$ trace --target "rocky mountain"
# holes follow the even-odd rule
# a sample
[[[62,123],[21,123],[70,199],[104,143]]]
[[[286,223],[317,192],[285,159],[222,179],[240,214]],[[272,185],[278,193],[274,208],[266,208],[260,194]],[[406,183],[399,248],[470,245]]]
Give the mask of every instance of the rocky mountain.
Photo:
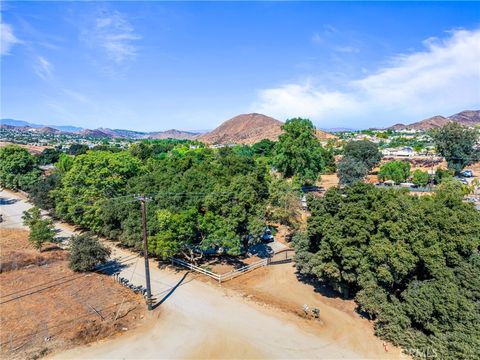
[[[165,139],[169,138],[183,140],[192,140],[198,137],[199,135],[198,133],[192,132],[182,131],[174,129],[169,130],[157,132],[153,132],[149,133],[149,138],[156,139]]]
[[[466,126],[474,126],[480,124],[480,110],[466,110],[454,115],[453,115],[449,117],[452,121],[455,121],[460,123]]]
[[[386,129],[398,131],[409,129],[416,130],[425,130],[443,127],[443,126],[452,121],[460,123],[461,125],[474,127],[473,126],[480,124],[480,110],[466,110],[448,117],[446,117],[439,115],[435,116],[416,122],[407,125],[403,124],[396,124]]]
[[[57,129],[50,127],[46,126],[48,127],[43,127],[35,130],[35,131],[40,132],[46,134],[54,134],[61,133],[61,131]]]
[[[78,134],[78,135],[86,137],[105,138],[112,138],[114,137],[110,134],[99,129],[84,129],[75,133]]]
[[[283,124],[282,122],[266,115],[254,113],[242,114],[234,117],[224,122],[214,130],[205,134],[198,136],[197,139],[208,144],[218,144],[222,145],[233,144],[244,144],[251,145],[264,139],[277,140],[282,132],[281,127]],[[336,136],[317,129],[317,137],[322,140],[335,137]]]

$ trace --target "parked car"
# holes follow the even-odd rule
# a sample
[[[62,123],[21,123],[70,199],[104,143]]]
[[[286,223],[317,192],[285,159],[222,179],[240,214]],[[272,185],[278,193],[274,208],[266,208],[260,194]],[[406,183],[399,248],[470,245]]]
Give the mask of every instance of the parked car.
[[[274,241],[274,236],[272,234],[270,229],[266,229],[264,233],[261,236],[261,238],[262,242],[269,243]]]
[[[464,178],[457,178],[462,184],[467,185],[469,184],[468,180]]]
[[[461,172],[460,173],[461,176],[466,177],[473,177],[473,171],[469,169],[466,169]]]

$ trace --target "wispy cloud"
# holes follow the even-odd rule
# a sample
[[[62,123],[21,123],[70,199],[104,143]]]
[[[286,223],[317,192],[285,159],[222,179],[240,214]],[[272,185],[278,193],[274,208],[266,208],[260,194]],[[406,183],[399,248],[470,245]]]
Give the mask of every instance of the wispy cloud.
[[[14,34],[13,28],[8,24],[1,22],[0,25],[0,53],[2,56],[5,55],[9,55],[10,53],[11,48],[16,44],[22,43],[21,42]]]
[[[429,115],[440,114],[448,115],[452,112],[469,108],[480,108],[480,67],[478,61],[480,57],[480,30],[464,30],[458,29],[448,33],[446,39],[428,39],[423,44],[425,49],[419,52],[399,55],[390,60],[389,65],[379,69],[373,74],[357,79],[347,81],[337,89],[324,88],[311,80],[281,85],[277,87],[260,90],[257,101],[252,105],[252,110],[272,115],[283,119],[295,116],[308,116],[322,126],[356,122],[363,125],[385,124],[394,121],[404,121],[417,120]],[[311,74],[313,79],[317,74]]]
[[[37,56],[36,61],[33,68],[36,75],[45,80],[52,78],[53,66],[45,57],[41,56]]]
[[[104,11],[95,17],[93,27],[82,31],[82,39],[90,46],[100,48],[107,56],[111,60],[117,64],[121,64],[130,59],[134,58],[138,52],[138,48],[134,42],[142,38],[137,34],[125,15],[117,11],[109,13]]]

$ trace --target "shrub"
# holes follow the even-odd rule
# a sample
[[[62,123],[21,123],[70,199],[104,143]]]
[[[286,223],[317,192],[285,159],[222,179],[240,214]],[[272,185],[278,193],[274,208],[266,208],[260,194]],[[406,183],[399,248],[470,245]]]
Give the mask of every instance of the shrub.
[[[406,181],[410,174],[410,165],[408,162],[400,161],[392,161],[386,163],[380,167],[380,170],[378,176],[380,180],[393,180],[396,184]]]
[[[426,186],[428,183],[430,179],[430,177],[427,171],[423,171],[418,169],[412,173],[412,181],[415,185],[420,186]]]
[[[97,239],[92,237],[89,233],[71,237],[70,241],[71,241],[69,262],[69,266],[73,271],[82,272],[91,271],[95,269],[95,267],[106,262],[111,252],[108,248],[102,245]]]

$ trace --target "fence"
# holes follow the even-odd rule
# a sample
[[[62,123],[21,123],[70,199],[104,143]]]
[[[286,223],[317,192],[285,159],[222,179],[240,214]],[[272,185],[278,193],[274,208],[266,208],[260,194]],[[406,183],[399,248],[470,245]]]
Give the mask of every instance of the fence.
[[[248,272],[257,268],[268,265],[269,261],[269,258],[266,258],[252,264],[236,269],[224,274],[217,274],[184,261],[176,258],[172,258],[172,263],[179,265],[203,274],[212,278],[219,282],[219,283],[230,280],[240,275]]]
[[[293,249],[288,248],[279,251],[275,253],[272,257],[268,259],[268,265],[272,265],[279,264],[288,263],[293,261],[294,251]]]

